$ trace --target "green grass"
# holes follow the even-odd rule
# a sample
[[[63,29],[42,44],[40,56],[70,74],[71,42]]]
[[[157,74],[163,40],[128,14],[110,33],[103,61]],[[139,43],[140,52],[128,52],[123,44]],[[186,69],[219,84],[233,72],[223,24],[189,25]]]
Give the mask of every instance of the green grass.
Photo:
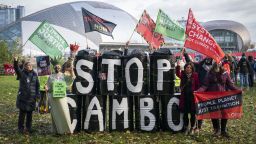
[[[255,143],[256,139],[256,87],[252,88],[248,91],[243,94],[243,110],[244,114],[242,118],[237,120],[228,120],[228,131],[232,138],[230,139],[226,139],[221,137],[217,138],[212,136],[212,126],[210,120],[204,120],[203,130],[198,134],[200,135],[186,136],[182,133],[174,134],[170,132],[163,132],[145,133],[133,131],[121,132],[104,132],[88,133],[82,132],[77,134],[69,135],[55,135],[50,132],[51,128],[51,120],[49,114],[42,114],[34,113],[33,118],[33,129],[36,131],[30,135],[26,134],[22,135],[17,132],[17,124],[18,110],[15,105],[16,101],[16,97],[18,88],[18,81],[15,80],[16,77],[10,76],[0,76],[0,143],[53,143],[57,144],[70,143],[139,143],[137,144],[144,143],[233,143]]]

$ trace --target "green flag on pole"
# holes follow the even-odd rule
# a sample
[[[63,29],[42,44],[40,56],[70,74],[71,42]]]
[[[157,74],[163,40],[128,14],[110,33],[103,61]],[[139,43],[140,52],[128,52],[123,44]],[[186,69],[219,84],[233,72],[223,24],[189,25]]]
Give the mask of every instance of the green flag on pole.
[[[52,58],[60,57],[63,56],[65,50],[68,46],[68,44],[64,38],[47,22],[45,21],[41,23],[34,33],[30,36],[29,40],[39,48],[47,55],[48,55]]]
[[[183,27],[177,22],[173,20],[172,20],[161,10],[159,10],[157,18],[155,32],[161,33],[162,34],[166,36],[180,41],[184,41],[185,39],[185,31]]]

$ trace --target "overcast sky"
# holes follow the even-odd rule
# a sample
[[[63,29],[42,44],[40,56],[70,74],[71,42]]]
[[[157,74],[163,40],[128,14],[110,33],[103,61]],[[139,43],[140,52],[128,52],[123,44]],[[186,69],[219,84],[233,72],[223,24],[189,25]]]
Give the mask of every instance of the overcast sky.
[[[96,1],[100,1],[108,3],[120,8],[126,11],[138,19],[142,13],[145,8],[150,15],[155,21],[159,7],[170,17],[174,19],[181,19],[182,17],[187,18],[188,10],[191,7],[196,19],[201,22],[204,22],[212,20],[231,20],[236,21],[241,23],[247,27],[251,35],[252,41],[256,42],[256,0],[94,0]],[[64,3],[78,1],[82,0],[0,0],[0,3],[11,6],[16,7],[17,5],[21,5],[25,6],[25,10],[26,16],[40,10],[56,5]]]

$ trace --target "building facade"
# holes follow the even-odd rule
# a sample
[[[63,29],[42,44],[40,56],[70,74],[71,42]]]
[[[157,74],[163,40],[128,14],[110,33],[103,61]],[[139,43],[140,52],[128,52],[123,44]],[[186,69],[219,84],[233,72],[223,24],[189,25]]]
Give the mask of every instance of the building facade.
[[[203,26],[209,31],[216,41],[224,51],[230,51],[235,52],[246,51],[250,48],[250,44],[251,40],[249,32],[245,26],[240,23],[234,21],[224,20],[213,20],[215,21],[211,21],[203,23]]]
[[[77,2],[66,3],[47,8],[22,18],[4,29],[0,30],[0,40],[4,40],[10,42],[10,43],[16,39],[19,39],[23,48],[23,54],[28,55],[31,53],[37,55],[43,55],[42,51],[29,41],[28,39],[41,23],[41,22],[46,21],[56,30],[66,40],[68,44],[72,44],[77,43],[80,47],[80,49],[86,49],[88,45],[88,47],[98,50],[101,43],[113,43],[117,42],[122,43],[126,43],[133,34],[132,38],[130,40],[131,43],[146,43],[140,35],[136,33],[133,33],[133,31],[138,21],[135,18],[125,11],[112,5],[103,2],[93,1],[81,1]],[[85,33],[83,20],[81,8],[84,8],[94,14],[104,19],[112,22],[116,24],[112,34],[113,38],[95,31]],[[69,48],[66,49],[69,50]]]
[[[18,6],[15,8],[5,5],[0,4],[0,29],[4,28],[4,27],[13,22],[14,22],[19,19],[25,16],[25,10],[24,6]]]

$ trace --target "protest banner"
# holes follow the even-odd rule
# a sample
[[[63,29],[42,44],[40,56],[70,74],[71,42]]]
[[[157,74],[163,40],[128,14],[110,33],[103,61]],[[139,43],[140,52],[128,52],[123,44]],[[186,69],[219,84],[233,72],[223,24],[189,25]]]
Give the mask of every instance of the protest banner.
[[[14,68],[12,64],[4,64],[4,74],[7,75],[11,75],[15,74],[15,72]]]
[[[164,39],[162,35],[154,31],[156,25],[155,23],[150,17],[145,10],[144,11],[136,27],[136,31],[144,38],[151,47],[157,49],[161,47],[164,43]]]
[[[157,19],[156,23],[155,32],[157,32],[166,36],[180,41],[184,41],[185,39],[185,31],[184,29],[178,22],[171,19],[160,9],[158,13]]]
[[[98,31],[98,32],[112,37],[113,39],[112,33],[116,25],[116,24],[113,23],[109,21],[103,19],[93,14],[87,10],[83,8],[82,7],[82,12],[84,24],[85,33],[93,31]]]
[[[195,97],[196,113],[197,120],[198,119],[237,119],[241,118],[242,114],[242,92],[239,90],[232,90],[234,91],[216,92],[196,92],[194,93]]]
[[[44,23],[43,21],[31,36],[30,36],[29,40],[40,49],[47,55],[54,59],[54,58],[59,57],[63,55],[65,50],[68,46],[67,42],[48,22],[44,21]]]
[[[40,56],[36,57],[37,68],[37,72],[38,76],[50,75],[51,74],[50,65],[50,60],[49,56]]]
[[[56,98],[61,98],[66,96],[66,83],[64,82],[55,81],[54,83],[53,81],[53,97]]]
[[[194,17],[194,16],[191,9],[189,9],[188,19],[187,21],[185,34],[186,32],[187,36],[184,46],[184,47],[192,49],[201,53],[207,56],[213,58],[218,64],[220,61],[225,55],[221,48],[214,39],[209,32],[198,23]]]
[[[95,53],[89,52],[93,50],[82,50],[78,52],[74,65],[76,78],[74,81],[73,90],[74,95],[68,99],[71,116],[72,122],[70,124],[73,130],[96,131],[105,131],[107,128],[106,120],[109,120],[109,131],[123,131],[135,129],[139,131],[148,131],[150,132],[162,130],[176,132],[182,131],[183,127],[183,115],[179,110],[179,97],[180,93],[174,93],[175,77],[173,69],[174,63],[174,55],[170,54],[165,51],[159,50],[148,57],[136,50],[127,56],[115,55],[115,52],[106,52],[101,56],[95,58]],[[242,114],[241,109],[242,104],[241,91],[230,91],[226,92],[214,92],[209,95],[205,92],[197,93],[200,97],[196,97],[198,119],[211,118],[240,118]],[[117,79],[123,79],[123,82],[117,84]],[[105,74],[104,78],[101,77],[103,71]],[[77,109],[75,114],[72,109]],[[109,115],[105,112],[109,110]],[[149,61],[155,61],[150,64]]]
[[[73,91],[78,99],[76,102],[78,112],[76,117],[78,122],[75,127],[78,129],[88,131],[102,131],[106,130],[106,119],[109,119],[109,131],[122,131],[135,129],[141,131],[156,131],[163,129],[176,132],[181,131],[183,124],[182,116],[178,109],[179,99],[178,95],[174,95],[174,72],[172,68],[174,65],[173,55],[164,52],[160,52],[147,58],[144,54],[133,52],[127,56],[116,55],[116,52],[105,52],[102,56],[97,59],[94,55],[90,55],[90,50],[83,50],[78,52],[75,62],[75,70],[76,78],[74,82],[74,91]],[[147,68],[150,59],[159,61],[151,65],[157,70],[151,75],[147,74],[152,70]],[[161,93],[167,96],[161,98],[162,104],[161,108],[158,100]],[[107,104],[109,104],[109,115],[106,115]],[[95,75],[102,76],[101,72],[105,73],[105,78],[98,77]],[[123,79],[123,82],[117,83],[117,79]],[[161,119],[164,126],[160,125],[160,121]],[[149,82],[154,76],[154,81]],[[160,108],[162,113],[160,115]],[[167,94],[168,92],[173,94]]]

